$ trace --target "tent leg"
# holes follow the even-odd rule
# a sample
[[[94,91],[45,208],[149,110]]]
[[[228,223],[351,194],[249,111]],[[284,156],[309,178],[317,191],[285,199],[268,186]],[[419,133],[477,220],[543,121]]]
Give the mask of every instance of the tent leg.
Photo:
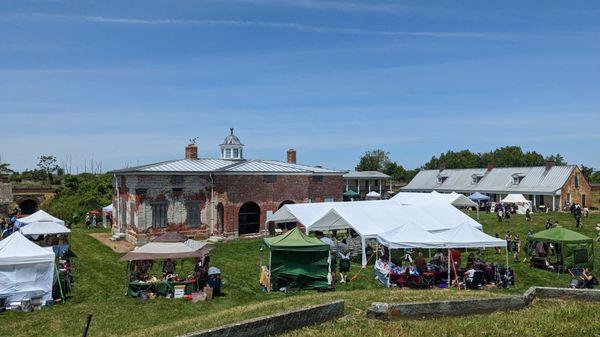
[[[450,261],[450,249],[448,249],[448,254],[447,258],[448,262],[448,290],[450,287],[451,282]]]
[[[362,253],[362,268],[365,268],[367,264],[366,249],[366,241],[364,237],[365,236],[361,236],[361,243],[362,249],[361,247]]]
[[[479,202],[477,205],[477,220],[481,219],[480,218],[479,213],[480,210],[479,209]]]

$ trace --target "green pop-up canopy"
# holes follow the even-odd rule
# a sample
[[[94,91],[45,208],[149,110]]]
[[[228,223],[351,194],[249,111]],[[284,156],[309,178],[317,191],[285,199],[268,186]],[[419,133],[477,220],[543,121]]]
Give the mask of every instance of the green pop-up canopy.
[[[270,251],[270,261],[271,281],[274,288],[277,289],[285,286],[294,288],[307,289],[315,289],[328,287],[327,277],[330,246],[317,238],[309,237],[302,233],[298,228],[295,228],[283,235],[264,239],[264,244]]]
[[[593,268],[594,261],[593,250],[593,239],[582,234],[562,227],[556,227],[536,233],[528,239],[532,241],[555,243],[561,245],[560,254],[565,268],[578,267],[588,267]]]
[[[345,192],[344,191],[343,196],[348,197],[358,197],[359,195],[360,194],[352,190],[349,190]]]

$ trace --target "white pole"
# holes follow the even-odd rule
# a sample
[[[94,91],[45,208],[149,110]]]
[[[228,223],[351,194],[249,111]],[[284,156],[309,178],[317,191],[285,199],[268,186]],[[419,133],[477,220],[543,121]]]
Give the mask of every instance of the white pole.
[[[361,241],[362,249],[361,247],[362,253],[362,268],[365,268],[367,264],[366,249],[366,241],[363,235],[361,235]]]
[[[448,262],[448,290],[451,286],[450,287],[451,282],[451,278],[450,267],[451,269],[450,262],[450,249],[448,249],[448,254],[447,258]]]
[[[481,219],[480,218],[479,213],[479,200],[477,203],[477,220]]]
[[[552,199],[552,211],[555,211],[556,209],[555,204],[556,206],[555,201],[555,192],[553,192]]]

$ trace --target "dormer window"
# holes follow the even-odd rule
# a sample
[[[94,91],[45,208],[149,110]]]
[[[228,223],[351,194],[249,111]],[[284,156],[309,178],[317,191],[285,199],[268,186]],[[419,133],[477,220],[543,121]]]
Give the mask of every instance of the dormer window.
[[[524,176],[521,174],[517,173],[512,175],[513,181],[513,185],[517,185],[523,180]]]
[[[474,174],[470,177],[472,177],[472,184],[478,184],[480,181],[482,177],[481,175]]]
[[[447,176],[443,176],[439,175],[437,177],[437,183],[440,184],[444,183],[444,182],[447,178]]]

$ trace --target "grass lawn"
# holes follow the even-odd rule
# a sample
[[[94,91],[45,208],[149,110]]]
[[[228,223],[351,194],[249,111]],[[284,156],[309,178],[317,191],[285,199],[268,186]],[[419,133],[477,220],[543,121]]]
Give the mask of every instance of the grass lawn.
[[[364,312],[372,301],[419,301],[435,299],[491,297],[521,292],[533,285],[566,287],[571,278],[533,269],[524,264],[510,262],[516,273],[517,285],[512,289],[491,291],[413,290],[385,289],[375,280],[372,268],[365,269],[357,281],[337,287],[337,291],[328,293],[304,292],[289,294],[274,293],[268,294],[262,292],[258,284],[259,252],[260,240],[240,240],[218,245],[211,255],[211,263],[222,269],[226,296],[209,302],[192,303],[182,300],[157,299],[144,302],[124,297],[126,281],[126,263],[117,261],[120,256],[88,235],[89,231],[74,229],[71,238],[73,249],[78,256],[72,299],[65,304],[32,313],[7,312],[0,315],[0,336],[80,336],[87,313],[92,312],[94,316],[89,336],[171,336],[299,307],[345,298],[347,317],[333,322],[288,333],[287,336],[352,336],[425,335],[432,336],[455,335],[514,335],[518,330],[521,335],[569,335],[576,332],[580,335],[593,335],[600,330],[600,322],[594,318],[600,304],[547,300],[536,301],[534,306],[518,312],[439,319],[432,321],[407,321],[387,323],[364,319]],[[546,217],[558,220],[563,227],[574,228],[574,222],[570,214],[533,214],[533,222],[526,223],[523,216],[513,217],[510,224],[498,224],[493,214],[481,214],[485,232],[493,235],[497,232],[503,235],[509,229],[519,233],[523,242],[528,230],[535,232],[543,229]],[[595,236],[594,225],[600,222],[600,214],[583,220],[585,228],[580,231],[589,236]],[[486,258],[503,263],[504,255],[496,255],[492,249],[486,251]],[[353,265],[351,274],[358,270],[358,265]],[[185,270],[192,266],[189,261]]]

